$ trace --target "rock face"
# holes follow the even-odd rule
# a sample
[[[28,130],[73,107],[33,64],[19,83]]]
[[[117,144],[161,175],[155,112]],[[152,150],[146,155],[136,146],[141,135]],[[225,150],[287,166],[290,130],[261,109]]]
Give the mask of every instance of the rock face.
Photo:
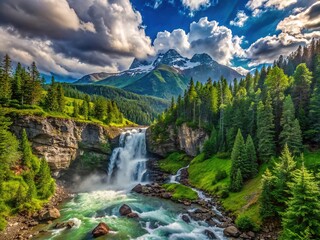
[[[32,142],[32,146],[35,154],[46,159],[53,171],[57,171],[68,168],[73,160],[74,160],[86,150],[105,157],[110,153],[110,149],[105,146],[109,145],[109,139],[116,138],[121,131],[117,129],[107,128],[94,124],[88,123],[82,123],[69,119],[63,119],[48,117],[46,118],[34,116],[23,116],[14,119],[10,130],[18,136],[22,134],[22,129],[26,129],[29,140]]]
[[[92,231],[92,234],[94,238],[97,238],[101,236],[105,235],[109,233],[110,229],[104,222],[100,222],[102,223],[99,223],[97,227]]]
[[[184,151],[187,155],[192,156],[196,156],[199,152],[202,147],[204,142],[208,139],[207,133],[202,129],[193,129],[190,127],[188,127],[186,123],[179,126],[174,129],[173,126],[169,126],[166,130],[167,135],[167,139],[160,142],[156,140],[157,136],[153,135],[152,128],[148,128],[146,137],[147,139],[147,147],[149,152],[159,155],[163,157],[167,156],[169,153],[177,151]]]

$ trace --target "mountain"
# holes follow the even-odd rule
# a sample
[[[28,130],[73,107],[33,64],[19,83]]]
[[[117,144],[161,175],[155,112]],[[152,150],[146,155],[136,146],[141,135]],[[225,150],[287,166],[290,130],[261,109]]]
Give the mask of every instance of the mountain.
[[[177,96],[183,93],[184,90],[186,89],[189,78],[185,77],[178,69],[171,67],[167,65],[160,64],[154,69],[149,73],[138,80],[125,87],[124,90],[130,91],[138,94],[145,95],[149,95],[167,99],[171,98],[173,96]]]
[[[181,56],[175,49],[171,49],[166,52],[158,54],[156,57],[142,60],[134,59],[129,69],[119,73],[97,73],[87,75],[75,82],[75,84],[95,84],[111,86],[131,91],[138,94],[154,96],[164,98],[171,98],[171,96],[176,96],[184,91],[191,77],[196,81],[205,82],[210,78],[214,81],[219,80],[222,75],[230,82],[235,78],[240,78],[244,76],[228,66],[222,65],[215,61],[207,54],[195,54],[191,59]]]

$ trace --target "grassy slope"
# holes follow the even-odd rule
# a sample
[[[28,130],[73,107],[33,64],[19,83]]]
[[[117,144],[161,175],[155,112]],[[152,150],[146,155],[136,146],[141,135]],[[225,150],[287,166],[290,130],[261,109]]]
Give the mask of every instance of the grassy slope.
[[[176,174],[179,169],[188,165],[189,164],[191,159],[185,154],[176,152],[171,154],[168,157],[162,160],[160,160],[160,164],[159,165],[162,171],[167,172],[171,174]]]
[[[153,96],[162,98],[169,99],[173,96],[177,96],[183,93],[187,86],[187,78],[179,73],[174,69],[168,66],[161,65],[149,73],[132,84],[128,85],[123,89],[139,94]]]
[[[44,110],[39,106],[32,106],[32,109],[20,109],[9,107],[4,107],[5,114],[9,114],[14,116],[17,115],[23,116],[26,115],[31,115],[43,117],[52,117],[66,119],[73,119],[76,121],[80,122],[95,123],[106,127],[111,126],[118,127],[131,126],[135,125],[134,123],[126,119],[125,118],[122,124],[111,123],[110,125],[107,125],[99,120],[92,117],[91,118],[90,120],[85,120],[83,116],[80,115],[79,117],[75,118],[71,117],[74,109],[73,104],[73,102],[77,102],[79,106],[82,104],[83,100],[66,97],[65,98],[65,113],[55,112],[47,112]],[[93,108],[93,104],[91,102],[92,106]]]
[[[197,193],[190,188],[181,184],[171,183],[167,184],[164,184],[163,186],[167,191],[172,192],[172,198],[175,200],[197,200],[198,198],[198,197]]]

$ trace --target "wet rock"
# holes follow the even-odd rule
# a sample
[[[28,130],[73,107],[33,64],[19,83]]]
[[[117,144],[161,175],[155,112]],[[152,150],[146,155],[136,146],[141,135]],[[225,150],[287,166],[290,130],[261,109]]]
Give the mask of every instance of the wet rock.
[[[252,238],[255,238],[255,233],[251,231],[250,231],[246,234]]]
[[[245,239],[250,239],[252,238],[245,233],[242,233],[240,236],[240,238]]]
[[[47,221],[54,220],[60,217],[60,213],[58,209],[57,208],[53,208],[46,211],[39,216],[39,219],[43,221]]]
[[[132,190],[134,192],[138,193],[142,193],[142,191],[143,189],[141,184],[139,184],[135,186]]]
[[[225,236],[230,237],[239,237],[240,233],[240,231],[234,226],[227,226],[229,227],[225,228],[223,232]]]
[[[124,204],[120,207],[119,211],[120,215],[125,216],[126,216],[131,213],[132,213],[132,210],[131,209],[128,205]]]
[[[217,223],[211,219],[209,220],[206,221],[206,222],[209,226],[213,227],[217,226]]]
[[[209,239],[217,239],[216,235],[211,231],[209,230],[205,230],[204,233]]]
[[[110,228],[103,222],[99,223],[98,225],[92,232],[93,237],[95,238],[105,235],[109,233],[110,229]]]
[[[130,218],[139,218],[139,215],[136,213],[132,212],[128,214],[127,217]]]
[[[182,215],[182,217],[181,217],[184,222],[189,223],[190,223],[190,218],[186,215]]]
[[[54,227],[55,229],[59,229],[64,228],[70,229],[76,224],[72,221],[68,221],[68,222],[57,223]]]
[[[165,192],[161,194],[161,197],[165,199],[170,199],[172,196],[172,194],[167,192]]]

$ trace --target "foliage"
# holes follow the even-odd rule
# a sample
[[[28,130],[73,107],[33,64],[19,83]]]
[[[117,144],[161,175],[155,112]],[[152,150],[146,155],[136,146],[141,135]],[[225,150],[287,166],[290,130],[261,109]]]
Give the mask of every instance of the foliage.
[[[236,220],[235,222],[237,226],[238,226],[240,230],[244,231],[257,230],[257,227],[255,223],[249,216],[243,215],[239,215]]]
[[[172,199],[177,200],[197,200],[198,198],[198,197],[197,193],[190,188],[186,186],[179,184],[174,183],[170,183],[168,184],[164,184],[163,186],[167,191],[172,192]]]
[[[167,172],[171,174],[176,174],[178,170],[182,168],[187,166],[190,162],[190,158],[185,154],[176,152],[169,155],[169,156],[159,162],[160,169],[165,172]]]

